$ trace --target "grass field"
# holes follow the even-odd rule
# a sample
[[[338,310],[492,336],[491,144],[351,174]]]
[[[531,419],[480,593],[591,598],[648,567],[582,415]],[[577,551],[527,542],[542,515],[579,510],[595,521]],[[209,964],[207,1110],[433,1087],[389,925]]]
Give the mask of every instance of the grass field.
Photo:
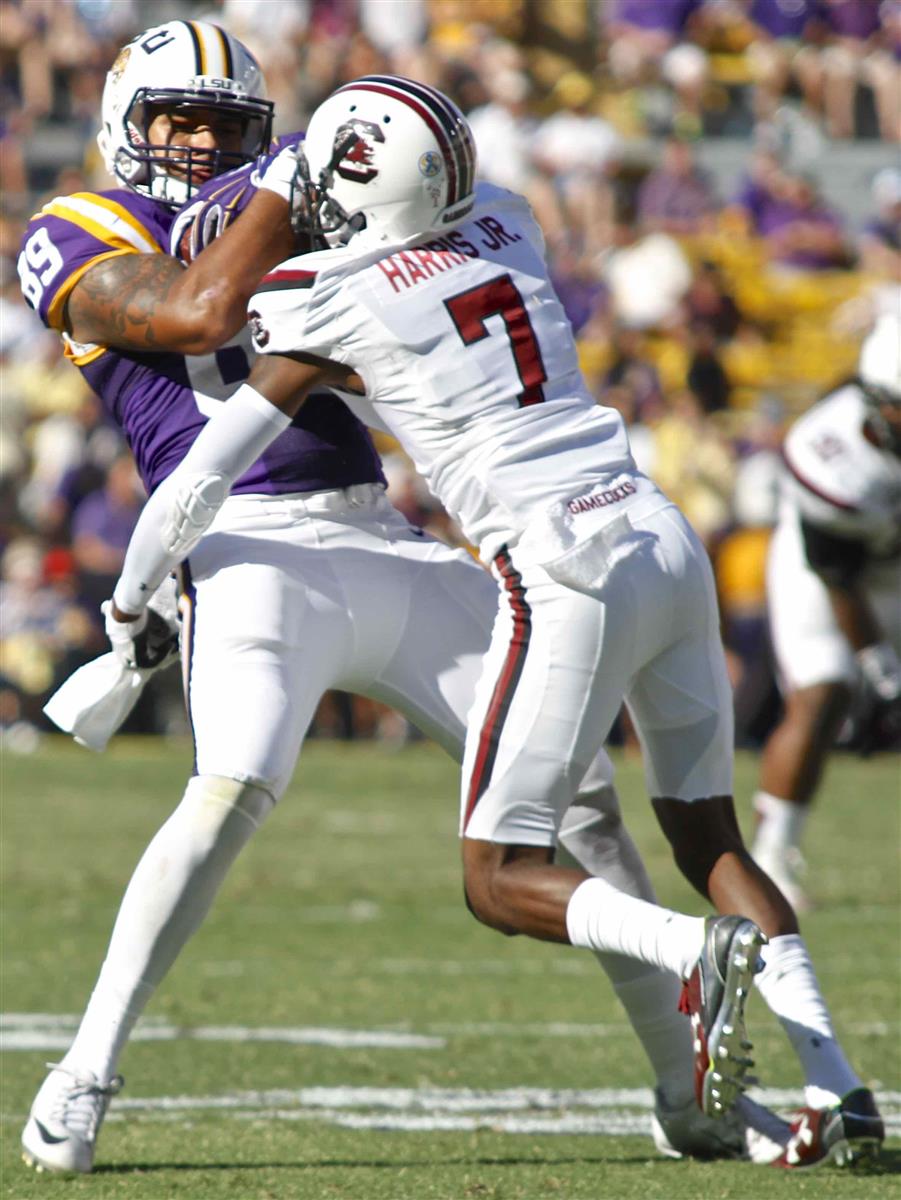
[[[826,1169],[801,1176],[739,1163],[682,1163],[658,1159],[648,1136],[651,1079],[606,981],[587,952],[501,937],[474,923],[462,901],[456,842],[456,768],[436,748],[421,744],[393,753],[370,743],[310,743],[292,789],[234,869],[211,915],[153,1001],[120,1065],[129,1084],[105,1123],[95,1175],[63,1180],[29,1172],[19,1161],[19,1134],[45,1062],[61,1056],[94,980],[124,883],[146,842],[179,797],[191,761],[188,743],[118,740],[102,758],[50,737],[31,758],[5,753],[2,762],[2,1145],[0,1191],[4,1197],[275,1200],[739,1200],[797,1196],[881,1200],[901,1194],[901,1070],[899,1066],[899,774],[897,760],[835,760],[809,833],[810,889],[819,905],[803,925],[840,1034],[858,1070],[880,1097],[892,1134],[880,1166],[866,1173]],[[665,902],[700,914],[706,908],[677,875],[646,801],[637,762],[617,759],[625,812]],[[782,1033],[757,996],[748,1013],[762,1083],[785,1107],[800,1097],[800,1074]],[[741,757],[737,789],[745,823],[756,764]]]

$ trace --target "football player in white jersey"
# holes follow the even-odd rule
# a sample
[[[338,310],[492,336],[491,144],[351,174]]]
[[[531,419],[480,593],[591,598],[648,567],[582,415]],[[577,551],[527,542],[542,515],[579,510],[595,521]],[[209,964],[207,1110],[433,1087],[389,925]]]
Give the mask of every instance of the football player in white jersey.
[[[744,1077],[744,1004],[763,943],[771,939],[757,986],[782,1021],[804,1067],[810,1109],[779,1161],[789,1167],[833,1157],[848,1161],[876,1150],[884,1134],[874,1101],[840,1050],[791,906],[747,854],[738,829],[732,798],[732,700],[723,658],[711,570],[701,544],[678,511],[633,464],[619,414],[596,406],[580,376],[573,337],[548,278],[540,234],[523,199],[475,181],[475,149],[465,119],[448,99],[427,85],[378,75],[347,83],[314,112],[299,165],[294,218],[324,249],[289,260],[267,276],[252,301],[250,317],[259,359],[249,382],[209,424],[141,518],[113,599],[120,620],[141,614],[148,591],[199,536],[183,515],[194,489],[212,479],[228,487],[271,436],[271,421],[287,424],[312,387],[359,377],[379,421],[399,438],[432,489],[491,567],[499,591],[497,616],[468,725],[461,794],[462,853],[467,901],[477,918],[498,929],[607,952],[659,966],[685,981],[683,1000],[696,1034],[697,1100],[712,1115],[732,1105]],[[624,695],[639,731],[654,808],[685,876],[726,916],[704,920],[669,911],[553,862],[558,828],[579,780],[609,729]]]
[[[799,878],[802,833],[829,754],[856,689],[873,698],[866,714],[872,731],[897,737],[901,723],[901,361],[901,293],[897,294],[895,311],[881,315],[862,345],[857,377],[818,402],[793,425],[784,444],[785,467],[778,520],[768,557],[767,592],[771,630],[785,706],[784,715],[764,746],[755,805],[759,820],[751,853],[798,908],[808,903]]]
[[[125,893],[99,979],[72,1045],[38,1091],[22,1140],[28,1161],[48,1170],[91,1171],[106,1106],[119,1085],[117,1062],[139,1014],[211,904],[231,862],[284,792],[323,689],[333,686],[366,692],[396,706],[460,760],[466,721],[495,612],[494,585],[468,555],[448,549],[409,527],[384,498],[378,461],[367,436],[346,414],[326,405],[315,418],[294,425],[257,473],[240,482],[216,529],[192,554],[183,600],[189,620],[182,640],[198,766],[181,802],[145,851]],[[162,485],[206,421],[250,369],[238,344],[212,354],[243,325],[247,301],[262,272],[289,253],[295,242],[287,222],[289,182],[277,158],[242,216],[186,270],[162,251],[173,226],[175,201],[190,201],[201,182],[264,148],[269,108],[256,64],[241,43],[209,23],[173,21],[140,34],[116,59],[104,95],[103,153],[123,187],[53,200],[29,223],[20,263],[24,290],[124,430],[150,490]],[[706,1120],[694,1105],[691,1041],[670,977],[655,968],[606,954],[602,961],[657,1074],[655,1137],[664,1154],[739,1155],[745,1146],[740,1125]],[[560,839],[583,865],[639,896],[654,897],[644,867],[620,819],[609,760],[601,753],[568,815]],[[108,618],[107,628],[123,658],[145,662],[147,631]],[[205,502],[202,488],[190,497],[195,515]],[[256,559],[244,562],[251,530]]]

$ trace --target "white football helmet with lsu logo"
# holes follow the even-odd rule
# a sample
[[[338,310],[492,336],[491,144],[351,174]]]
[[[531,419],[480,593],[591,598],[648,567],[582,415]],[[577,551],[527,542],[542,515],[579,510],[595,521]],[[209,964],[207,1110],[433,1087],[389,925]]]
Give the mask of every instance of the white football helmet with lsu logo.
[[[341,87],[315,110],[310,120],[303,146],[310,177],[308,215],[313,234],[323,236],[331,245],[355,233],[374,243],[402,241],[421,233],[448,229],[464,218],[473,207],[476,160],[475,142],[465,117],[449,98],[428,85],[395,76],[364,76]]]
[[[271,137],[273,103],[265,98],[265,86],[258,63],[243,44],[220,27],[207,22],[176,20],[144,31],[122,49],[108,73],[102,99],[102,128],[97,141],[107,169],[126,187],[172,206],[182,205],[193,193],[199,181],[192,180],[193,170],[202,164],[206,176],[218,174],[248,162],[268,149]],[[152,119],[160,111],[188,111],[193,108],[213,109],[241,120],[244,129],[240,152],[180,147],[149,143],[148,132]]]

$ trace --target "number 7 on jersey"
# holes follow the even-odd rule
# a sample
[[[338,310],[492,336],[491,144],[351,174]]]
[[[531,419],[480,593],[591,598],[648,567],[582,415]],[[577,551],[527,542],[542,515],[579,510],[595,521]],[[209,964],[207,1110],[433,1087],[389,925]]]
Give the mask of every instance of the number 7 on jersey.
[[[490,332],[486,325],[487,318],[498,315],[502,317],[511,345],[516,366],[523,389],[519,395],[519,406],[524,407],[545,401],[542,385],[547,378],[539,346],[522,296],[509,275],[506,274],[447,299],[444,303],[464,344],[469,345],[488,337]]]

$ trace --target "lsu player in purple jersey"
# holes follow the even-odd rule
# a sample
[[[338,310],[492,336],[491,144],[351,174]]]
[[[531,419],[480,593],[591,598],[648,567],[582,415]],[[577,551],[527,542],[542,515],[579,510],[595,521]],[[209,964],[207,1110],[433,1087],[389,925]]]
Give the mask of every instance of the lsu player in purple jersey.
[[[234,493],[182,572],[183,661],[197,765],[180,804],[147,848],[126,890],[100,974],[73,1044],[39,1089],[22,1137],[26,1160],[42,1169],[90,1172],[106,1107],[120,1084],[118,1058],[145,1004],[208,909],[232,861],[272,808],[287,785],[312,715],[326,687],[359,691],[394,705],[460,759],[468,711],[494,615],[494,585],[471,560],[412,529],[386,501],[380,465],[366,430],[340,402],[315,396],[232,488]],[[266,157],[251,183],[249,167],[222,187],[219,173],[254,159],[268,147],[271,111],[257,66],[241,43],[205,21],[174,21],[145,32],[122,50],[107,78],[100,143],[108,167],[122,187],[53,199],[29,222],[19,262],[23,291],[125,434],[149,493],[158,494],[207,421],[249,374],[250,340],[241,335],[247,300],[263,272],[294,251],[286,204],[294,158]],[[745,1147],[742,1127],[709,1121],[694,1109],[690,1031],[675,1007],[677,990],[668,974],[614,955],[599,955],[657,1074],[655,1140],[665,1154],[738,1155]],[[560,839],[583,865],[640,896],[654,897],[642,863],[620,819],[610,764],[601,755],[585,780]],[[125,661],[146,662],[148,629],[107,612],[107,630]],[[201,524],[225,492],[207,478],[181,495],[183,519]],[[172,241],[196,259],[187,270],[165,252]],[[176,207],[185,203],[194,210],[176,227]]]
[[[141,613],[144,597],[199,534],[182,516],[184,489],[211,476],[227,485],[254,460],[274,418],[286,427],[312,388],[360,376],[375,415],[398,437],[431,487],[493,569],[499,610],[468,724],[461,797],[462,852],[467,900],[476,917],[493,927],[652,963],[685,980],[685,1003],[695,1033],[698,1101],[712,1114],[730,1106],[744,1074],[744,1002],[768,936],[758,988],[781,1021],[804,1068],[806,1111],[777,1161],[787,1168],[859,1160],[876,1152],[885,1134],[874,1100],[840,1049],[792,908],[747,852],[738,829],[732,796],[732,708],[709,560],[685,519],[634,465],[619,414],[597,406],[581,380],[573,338],[549,282],[540,232],[522,198],[474,181],[475,149],[466,121],[446,96],[414,81],[376,75],[344,85],[314,113],[299,157],[293,219],[323,249],[293,258],[268,275],[251,302],[251,322],[259,358],[248,382],[203,431],[179,469],[146,508],[132,541],[113,599],[121,615]],[[624,695],[639,731],[654,808],[686,878],[726,916],[703,920],[663,909],[553,860],[558,830],[581,774],[602,743]],[[155,532],[162,523],[170,533],[168,553]]]

